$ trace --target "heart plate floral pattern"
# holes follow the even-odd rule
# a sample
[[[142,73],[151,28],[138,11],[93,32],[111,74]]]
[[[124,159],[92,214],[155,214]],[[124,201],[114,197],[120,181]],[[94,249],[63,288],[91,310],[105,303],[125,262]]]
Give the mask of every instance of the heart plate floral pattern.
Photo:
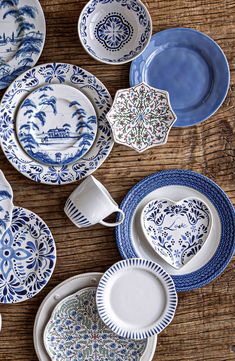
[[[208,238],[212,225],[212,215],[207,205],[202,200],[195,198],[187,198],[176,203],[167,199],[150,201],[144,208],[141,215],[141,222],[143,230],[150,244],[157,253],[167,262],[176,269],[180,269],[194,257],[200,250]]]

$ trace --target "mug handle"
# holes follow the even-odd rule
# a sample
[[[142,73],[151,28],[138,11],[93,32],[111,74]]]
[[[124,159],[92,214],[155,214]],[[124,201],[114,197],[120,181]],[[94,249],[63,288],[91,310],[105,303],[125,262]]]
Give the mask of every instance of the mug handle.
[[[117,209],[117,211],[116,212],[121,214],[121,219],[118,221],[114,223],[110,223],[103,221],[103,220],[99,222],[101,224],[108,227],[114,227],[119,225],[123,222],[125,218],[125,214],[121,209]]]

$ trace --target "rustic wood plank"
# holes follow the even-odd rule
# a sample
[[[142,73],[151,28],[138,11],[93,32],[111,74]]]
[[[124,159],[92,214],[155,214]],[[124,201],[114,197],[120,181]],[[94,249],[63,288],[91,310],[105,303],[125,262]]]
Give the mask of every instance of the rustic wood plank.
[[[221,109],[212,117],[200,125],[187,129],[172,129],[168,143],[164,146],[152,149],[140,155],[125,147],[117,145],[108,159],[95,174],[108,188],[119,203],[128,190],[143,177],[159,170],[175,168],[191,169],[202,173],[217,182],[227,193],[235,204],[234,144],[235,108],[235,5],[234,0],[146,0],[145,3],[149,9],[153,18],[154,32],[173,27],[190,27],[203,31],[212,37],[222,46],[229,60],[231,72],[231,87],[227,98]],[[28,208],[37,213],[46,221],[53,233],[57,244],[58,260],[54,275],[45,289],[35,299],[16,305],[0,305],[0,311],[3,317],[3,329],[0,335],[0,359],[7,361],[33,361],[37,360],[34,350],[32,336],[34,319],[38,308],[43,299],[52,288],[68,277],[84,272],[97,271],[102,272],[120,258],[116,248],[113,230],[98,226],[85,230],[78,230],[66,217],[63,212],[63,206],[67,197],[74,188],[74,184],[61,188],[35,184],[18,173],[8,162],[0,151],[0,166],[11,183],[14,191],[15,204]],[[158,346],[154,361],[227,361],[235,359],[235,281],[234,272],[235,264],[234,259],[223,274],[215,281],[202,289],[180,295],[177,313],[173,323],[159,337]],[[129,65],[115,66],[103,65],[88,56],[81,46],[77,34],[77,19],[86,1],[42,0],[41,3],[45,12],[47,23],[47,36],[45,48],[39,63],[58,61],[73,63],[85,68],[95,74],[106,84],[112,95],[120,88],[128,87]]]

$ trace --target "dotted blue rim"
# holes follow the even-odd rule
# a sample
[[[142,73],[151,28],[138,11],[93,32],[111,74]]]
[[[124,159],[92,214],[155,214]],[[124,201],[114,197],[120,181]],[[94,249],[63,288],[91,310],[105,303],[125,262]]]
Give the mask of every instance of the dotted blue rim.
[[[134,339],[138,340],[153,336],[163,331],[170,323],[174,317],[178,301],[178,299],[174,283],[171,276],[159,265],[156,263],[148,260],[137,258],[129,259],[118,262],[109,268],[104,274],[101,278],[97,290],[96,297],[96,301],[99,314],[104,323],[114,332],[120,336],[125,338]],[[164,316],[161,321],[157,323],[152,327],[144,331],[134,330],[136,331],[129,331],[120,327],[114,322],[113,322],[108,313],[106,307],[105,296],[104,292],[107,285],[110,280],[116,273],[122,269],[129,268],[134,268],[136,267],[140,267],[152,272],[158,277],[164,282],[167,291],[168,299],[168,308],[164,312]]]
[[[205,176],[201,174],[188,170],[172,169],[174,170],[161,171],[153,174],[145,178],[134,186],[128,193],[122,202],[120,207],[124,211],[126,216],[124,222],[120,225],[116,227],[116,240],[119,251],[121,255],[124,259],[139,257],[133,248],[131,236],[131,223],[132,217],[140,201],[151,192],[161,187],[173,185],[178,185],[190,187],[200,192],[208,198],[215,207],[218,213],[221,223],[221,236],[218,248],[210,260],[202,267],[196,271],[183,275],[176,275],[172,276],[175,283],[176,289],[179,292],[188,291],[205,286],[215,279],[222,273],[229,263],[234,254],[235,248],[235,213],[233,205],[224,191],[214,182]]]

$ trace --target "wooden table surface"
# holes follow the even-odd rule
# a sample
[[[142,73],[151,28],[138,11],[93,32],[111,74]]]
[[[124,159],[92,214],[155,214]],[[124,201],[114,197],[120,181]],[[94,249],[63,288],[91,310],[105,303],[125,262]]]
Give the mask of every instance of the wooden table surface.
[[[130,188],[144,177],[159,170],[175,168],[191,169],[207,176],[218,183],[227,193],[231,200],[235,203],[234,148],[235,111],[234,103],[235,73],[235,0],[149,0],[144,2],[152,15],[154,32],[173,27],[191,27],[204,32],[215,39],[223,49],[229,61],[231,72],[231,85],[226,101],[217,113],[204,123],[187,129],[173,129],[165,146],[157,147],[139,155],[127,147],[116,145],[108,159],[94,174],[104,184],[119,203]],[[15,204],[32,210],[42,217],[50,227],[56,241],[58,257],[55,271],[49,283],[37,297],[18,305],[0,305],[0,312],[3,317],[3,329],[0,335],[0,361],[32,361],[37,360],[33,345],[33,329],[34,319],[39,305],[51,289],[69,277],[82,273],[95,271],[102,272],[121,258],[117,250],[113,230],[98,225],[89,229],[79,230],[67,219],[63,211],[63,206],[67,197],[77,184],[55,187],[37,184],[25,178],[12,167],[1,151],[0,156],[0,166],[13,187]],[[235,294],[234,259],[223,274],[216,280],[206,287],[179,295],[179,304],[174,322],[160,335],[154,361],[222,361],[235,360]],[[113,95],[118,89],[128,87],[129,65],[113,66],[101,64],[93,59],[83,50],[77,35],[77,19],[86,1],[77,0],[43,0],[41,3],[45,13],[47,24],[47,35],[45,47],[39,63],[55,61],[73,63],[85,68],[101,79]]]

